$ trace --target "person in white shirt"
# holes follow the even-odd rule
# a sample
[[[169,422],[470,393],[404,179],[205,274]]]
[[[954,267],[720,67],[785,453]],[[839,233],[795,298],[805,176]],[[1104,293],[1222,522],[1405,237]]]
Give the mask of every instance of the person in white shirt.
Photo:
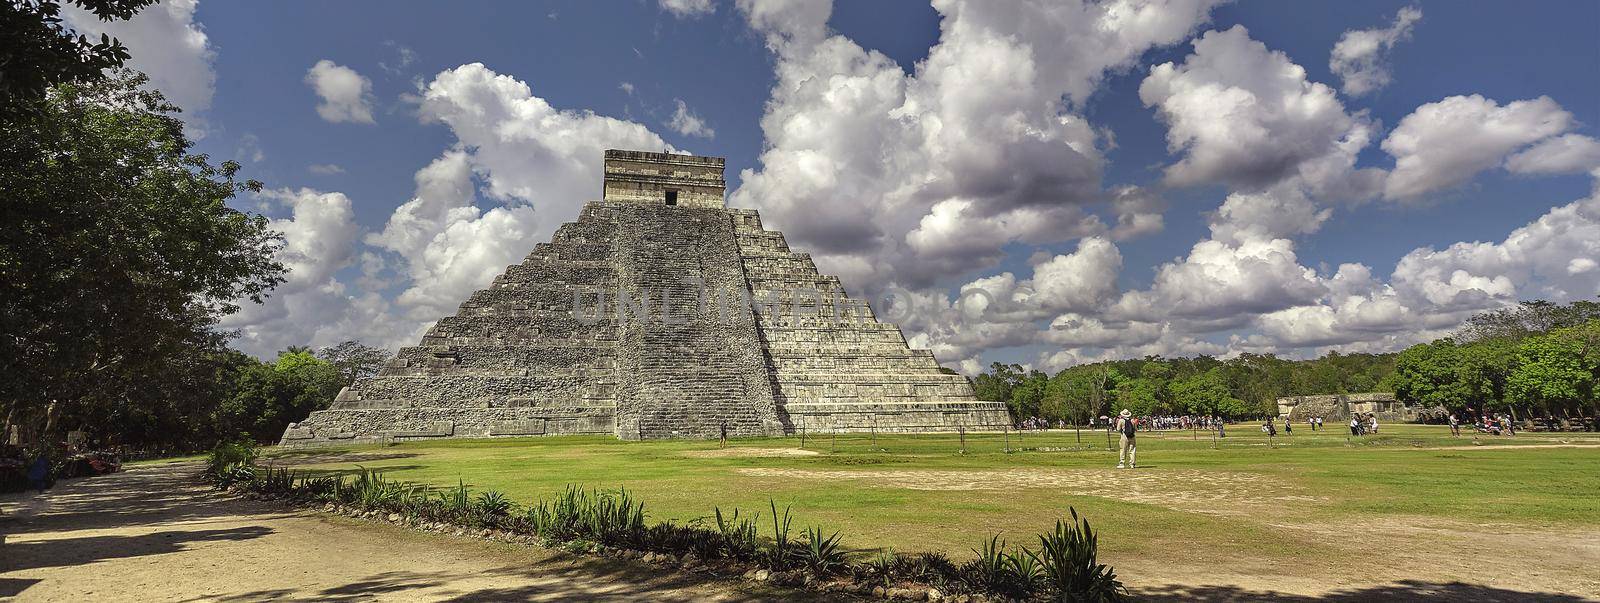
[[[1123,409],[1116,420],[1115,428],[1120,434],[1120,448],[1118,468],[1136,468],[1136,424],[1129,409]]]

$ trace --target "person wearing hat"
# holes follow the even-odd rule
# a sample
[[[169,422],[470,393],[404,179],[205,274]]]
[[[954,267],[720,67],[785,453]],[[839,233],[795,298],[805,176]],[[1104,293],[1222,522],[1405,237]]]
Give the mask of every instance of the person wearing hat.
[[[1129,409],[1123,409],[1118,416],[1115,427],[1120,433],[1120,448],[1118,468],[1135,468],[1136,445],[1135,441],[1136,433],[1136,424]]]

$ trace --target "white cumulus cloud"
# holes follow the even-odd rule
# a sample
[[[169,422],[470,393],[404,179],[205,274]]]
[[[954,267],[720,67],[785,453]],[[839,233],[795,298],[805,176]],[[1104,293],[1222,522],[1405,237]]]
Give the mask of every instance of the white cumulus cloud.
[[[665,124],[669,128],[683,135],[709,139],[716,137],[714,129],[708,126],[702,118],[690,110],[685,102],[680,99],[675,99],[675,110]]]
[[[1177,187],[1220,182],[1236,188],[1260,189],[1295,177],[1319,197],[1363,198],[1372,195],[1381,176],[1378,171],[1353,169],[1357,154],[1370,143],[1377,126],[1363,113],[1349,114],[1331,87],[1307,79],[1305,70],[1284,55],[1250,38],[1243,25],[1226,30],[1208,32],[1193,42],[1194,51],[1182,64],[1168,63],[1152,67],[1139,92],[1144,105],[1156,107],[1162,120],[1168,124],[1168,149],[1184,156],[1165,170],[1166,182]]]
[[[1391,199],[1413,199],[1425,194],[1462,185],[1480,172],[1499,165],[1507,154],[1525,146],[1569,130],[1574,124],[1573,116],[1548,97],[1511,102],[1503,106],[1480,95],[1450,97],[1420,106],[1402,120],[1382,143],[1382,149],[1395,158],[1395,167],[1384,184],[1384,195]]]
[[[1600,167],[1600,142],[1591,137],[1578,134],[1567,134],[1562,136],[1550,138],[1512,156],[1506,160],[1505,166],[1508,171],[1523,174],[1555,174],[1585,172]]]
[[[316,111],[321,118],[332,123],[349,122],[373,124],[371,81],[351,68],[338,65],[330,60],[322,59],[307,71],[304,81],[320,99]]]
[[[1331,71],[1340,77],[1343,83],[1342,89],[1348,95],[1359,96],[1373,92],[1386,86],[1392,80],[1386,62],[1388,53],[1397,43],[1409,39],[1412,29],[1423,16],[1420,7],[1410,6],[1399,10],[1390,26],[1385,28],[1346,31],[1332,49],[1329,65]]]
[[[1212,1],[1128,3],[1056,2],[1005,3],[941,0],[933,4],[942,17],[940,40],[910,74],[889,58],[827,28],[831,5],[820,1],[740,2],[738,7],[776,55],[777,80],[761,123],[767,144],[758,168],[745,171],[730,203],[760,209],[769,222],[811,253],[824,270],[841,275],[850,286],[876,288],[894,282],[921,287],[996,263],[1006,244],[1060,241],[1107,230],[1080,206],[1110,199],[1100,180],[1104,163],[1099,132],[1073,110],[1088,97],[1107,72],[1127,68],[1149,48],[1181,42],[1208,14]],[[1148,211],[1130,213],[1122,235],[1152,231],[1157,217]]]

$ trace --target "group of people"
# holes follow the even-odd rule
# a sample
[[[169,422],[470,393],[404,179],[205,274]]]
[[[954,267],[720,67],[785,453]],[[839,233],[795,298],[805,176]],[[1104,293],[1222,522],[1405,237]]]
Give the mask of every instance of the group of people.
[[[1190,415],[1161,415],[1133,416],[1130,411],[1129,417],[1138,431],[1202,429],[1210,429],[1222,423],[1220,419],[1214,417]],[[1057,421],[1053,426],[1050,420],[1036,416],[1023,419],[1017,423],[1017,428],[1024,430],[1044,430],[1054,428],[1065,428],[1069,427],[1065,421]],[[1115,417],[1102,416],[1098,418],[1090,417],[1089,422],[1090,427],[1104,426],[1113,430],[1122,418],[1120,414]]]
[[[1374,413],[1353,413],[1349,425],[1352,436],[1362,436],[1366,435],[1377,434],[1379,430],[1379,423]]]
[[[1482,414],[1472,422],[1476,432],[1492,435],[1502,435],[1515,436],[1516,430],[1515,424],[1512,418],[1503,414]],[[1448,417],[1452,436],[1459,436],[1461,430],[1459,418],[1453,413]]]
[[[1143,430],[1179,430],[1195,428],[1205,429],[1213,426],[1217,422],[1213,417],[1188,415],[1157,415],[1141,417],[1137,420]]]

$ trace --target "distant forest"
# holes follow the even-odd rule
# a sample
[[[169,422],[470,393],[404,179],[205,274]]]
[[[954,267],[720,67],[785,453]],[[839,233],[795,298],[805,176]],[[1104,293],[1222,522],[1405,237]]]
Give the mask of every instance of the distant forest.
[[[1560,305],[1544,301],[1527,301],[1513,307],[1473,315],[1454,335],[1393,353],[1331,353],[1312,360],[1288,360],[1269,354],[1245,354],[1226,360],[1203,355],[1190,358],[1166,358],[1159,356],[1076,365],[1052,375],[1015,364],[994,363],[972,381],[978,399],[1005,402],[1016,421],[1033,417],[1079,423],[1126,408],[1138,415],[1217,415],[1236,420],[1276,415],[1276,399],[1282,396],[1374,392],[1393,392],[1403,402],[1464,413],[1503,412],[1549,416],[1587,416],[1599,412],[1595,384],[1600,381],[1600,303],[1586,300]]]

